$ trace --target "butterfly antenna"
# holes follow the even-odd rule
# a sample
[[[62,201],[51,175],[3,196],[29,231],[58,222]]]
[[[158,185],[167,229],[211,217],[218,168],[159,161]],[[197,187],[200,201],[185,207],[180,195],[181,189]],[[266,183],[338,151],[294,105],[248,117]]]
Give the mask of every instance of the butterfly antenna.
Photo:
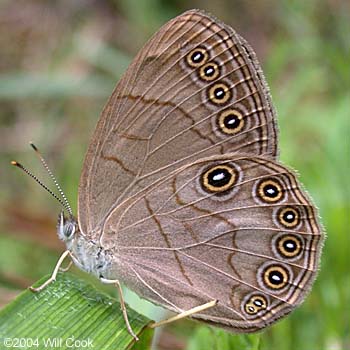
[[[72,210],[68,200],[63,191],[61,187],[53,174],[44,158],[38,148],[31,142],[30,141],[30,145],[33,149],[37,155],[47,172],[53,181],[55,185],[63,200],[64,201],[60,200],[60,202],[67,210],[70,215],[73,216]],[[48,191],[52,194],[54,193],[50,190]],[[33,178],[39,180],[34,176],[32,176]],[[29,176],[30,175],[28,170],[27,172]],[[46,185],[43,187],[47,189]],[[55,197],[57,197],[56,194]]]
[[[33,148],[44,166],[48,173],[52,179],[62,198],[60,198],[51,190],[36,176],[20,163],[16,161],[11,161],[12,165],[17,167],[23,171],[29,176],[33,179],[43,188],[49,193],[66,209],[70,216],[73,216],[72,210],[67,199],[62,190],[56,179],[49,168],[45,160],[36,146],[31,142],[30,143],[31,147]]]
[[[26,168],[21,164],[16,161],[11,161],[11,164],[19,168],[32,178],[43,188],[55,198],[71,215],[71,208],[60,198],[54,193],[45,185],[33,174]]]

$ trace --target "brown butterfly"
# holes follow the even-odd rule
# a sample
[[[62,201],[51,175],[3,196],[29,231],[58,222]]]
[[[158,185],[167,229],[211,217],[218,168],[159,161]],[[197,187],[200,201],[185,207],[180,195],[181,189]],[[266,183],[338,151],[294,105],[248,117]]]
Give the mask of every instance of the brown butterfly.
[[[58,236],[67,244],[67,251],[62,255],[53,275],[39,290],[55,279],[58,267],[68,254],[78,267],[97,276],[103,282],[117,284],[124,307],[119,280],[141,296],[180,314],[179,318],[187,315],[234,332],[252,332],[264,328],[292,310],[304,300],[316,277],[323,238],[316,210],[292,172],[277,161],[277,137],[276,116],[265,79],[252,49],[233,29],[201,11],[191,10],[168,22],[154,35],[137,55],[116,87],[102,113],[86,154],[79,186],[78,221],[68,208],[69,216],[59,215]],[[136,338],[128,324],[125,306],[123,311],[130,333]]]

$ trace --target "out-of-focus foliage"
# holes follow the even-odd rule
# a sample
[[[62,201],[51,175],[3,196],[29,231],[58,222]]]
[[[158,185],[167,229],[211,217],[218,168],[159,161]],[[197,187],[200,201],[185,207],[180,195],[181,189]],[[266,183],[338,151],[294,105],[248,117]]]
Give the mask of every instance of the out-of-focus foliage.
[[[350,56],[350,2],[338,0],[297,0],[245,1],[143,0],[77,1],[3,0],[0,4],[0,120],[1,184],[0,279],[0,304],[4,305],[25,287],[52,270],[55,261],[63,247],[55,235],[55,222],[60,206],[32,181],[8,164],[14,158],[22,162],[48,183],[49,179],[28,145],[29,140],[35,142],[44,153],[75,209],[79,176],[84,153],[102,107],[130,60],[154,31],[169,19],[190,8],[200,8],[208,11],[233,27],[253,45],[263,67],[279,115],[281,160],[286,164],[297,169],[303,182],[319,208],[328,237],[325,244],[320,274],[310,295],[300,308],[285,319],[257,336],[253,345],[263,350],[316,350],[320,349],[341,350],[350,348],[349,330],[350,298],[349,249],[349,198],[350,72],[349,68]],[[154,349],[197,349],[200,344],[210,344],[214,333],[201,328],[197,323],[185,320],[157,331]],[[129,292],[128,299],[134,308],[154,319],[167,317],[162,310],[140,300]]]

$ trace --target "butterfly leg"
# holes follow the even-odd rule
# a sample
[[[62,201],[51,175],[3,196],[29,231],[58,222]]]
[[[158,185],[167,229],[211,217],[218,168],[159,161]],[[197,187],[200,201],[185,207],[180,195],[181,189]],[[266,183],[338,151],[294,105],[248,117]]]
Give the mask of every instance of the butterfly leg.
[[[118,290],[119,297],[121,306],[121,308],[126,325],[128,331],[131,336],[137,341],[139,340],[135,333],[133,331],[131,327],[129,322],[126,308],[125,304],[122,289],[119,280],[109,280],[104,278],[100,278],[101,282],[108,284],[115,284]]]
[[[171,323],[180,319],[187,317],[205,310],[210,308],[216,305],[218,301],[217,300],[213,300],[209,302],[198,306],[186,311],[182,312],[179,314],[175,316],[162,321],[156,322],[150,325],[150,328],[155,328],[161,326],[165,325],[163,324]]]
[[[67,267],[63,268],[61,267],[58,269],[62,272],[65,272],[69,270],[73,263],[73,261],[70,261]]]
[[[69,250],[65,250],[67,251],[63,252],[58,261],[51,276],[48,280],[38,287],[29,287],[30,290],[34,292],[38,292],[42,290],[48,286],[48,285],[56,280],[56,277],[64,260],[69,254],[70,256],[70,252]],[[69,264],[68,268],[66,268],[67,270],[70,266]]]

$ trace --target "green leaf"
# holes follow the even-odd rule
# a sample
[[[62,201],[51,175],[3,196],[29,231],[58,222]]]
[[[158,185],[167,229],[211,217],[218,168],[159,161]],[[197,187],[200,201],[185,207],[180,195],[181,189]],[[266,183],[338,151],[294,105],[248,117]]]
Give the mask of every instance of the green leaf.
[[[69,274],[59,274],[56,281],[37,294],[27,290],[22,293],[12,302],[0,311],[0,349],[16,347],[38,349],[50,348],[69,349],[76,349],[80,348],[104,350],[115,349],[121,350],[126,349],[135,349],[140,350],[149,349],[153,333],[147,326],[151,321],[128,307],[128,317],[133,330],[140,340],[136,343],[126,329],[124,319],[118,302],[107,295],[96,290],[92,285]],[[40,285],[50,277],[46,276],[35,284],[36,287]],[[12,342],[11,347],[4,342]],[[20,340],[24,344],[15,344]]]

